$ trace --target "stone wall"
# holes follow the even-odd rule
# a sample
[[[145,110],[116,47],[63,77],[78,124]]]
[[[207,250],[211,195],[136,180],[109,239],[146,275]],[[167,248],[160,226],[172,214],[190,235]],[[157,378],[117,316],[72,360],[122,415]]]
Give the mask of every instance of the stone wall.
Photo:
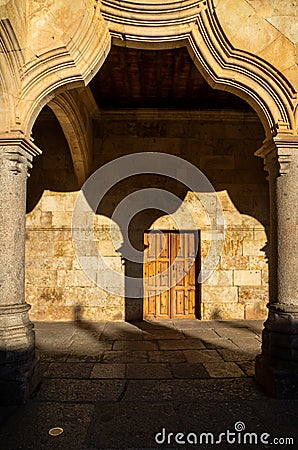
[[[103,113],[94,124],[95,133],[93,170],[118,157],[136,152],[152,151],[169,153],[182,157],[198,167],[210,180],[218,194],[224,213],[226,229],[224,246],[219,265],[213,275],[201,286],[200,307],[202,319],[220,319],[265,318],[265,306],[268,300],[267,233],[269,222],[268,188],[262,160],[253,155],[260,146],[264,137],[263,130],[256,116],[249,112],[157,112],[127,111]],[[77,316],[93,320],[124,320],[127,299],[98,288],[84,273],[75,257],[71,236],[72,212],[78,189],[67,144],[56,120],[48,111],[41,115],[34,128],[34,140],[45,153],[35,161],[28,189],[26,284],[27,300],[31,305],[31,320],[71,320]],[[193,212],[201,237],[201,263],[206,257],[210,243],[210,224],[205,211],[195,194],[186,191],[185,187],[163,177],[143,175],[129,179],[111,189],[100,205],[94,222],[97,245],[109,264],[122,274],[136,271],[140,274],[140,268],[124,266],[119,252],[114,247],[109,234],[112,213],[116,205],[129,194],[141,188],[158,187],[169,191],[181,198],[181,206],[169,216],[163,216],[155,212],[140,218],[132,224],[131,234],[136,246],[142,245],[142,231],[152,228],[167,230],[175,229],[175,219],[181,219],[187,230],[187,217],[180,217],[186,204]],[[135,301],[136,315],[140,310],[140,303]]]

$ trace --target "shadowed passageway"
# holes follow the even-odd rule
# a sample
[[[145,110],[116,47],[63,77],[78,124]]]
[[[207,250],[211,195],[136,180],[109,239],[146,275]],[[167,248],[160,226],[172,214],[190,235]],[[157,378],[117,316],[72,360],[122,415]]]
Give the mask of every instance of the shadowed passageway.
[[[37,350],[40,357],[43,376],[41,386],[34,399],[19,409],[4,423],[1,437],[1,449],[65,449],[69,450],[173,448],[199,448],[190,444],[177,445],[173,437],[167,437],[163,445],[156,443],[155,436],[164,428],[166,433],[213,433],[215,437],[229,429],[234,432],[236,422],[244,422],[247,432],[266,433],[276,437],[284,436],[295,437],[297,420],[298,402],[294,400],[281,401],[269,398],[259,391],[253,380],[255,355],[260,352],[260,339],[261,321],[220,321],[202,322],[190,319],[185,320],[147,321],[136,323],[95,323],[81,321],[78,308],[75,322],[69,323],[36,323]],[[51,427],[63,427],[63,434],[52,438],[48,433]],[[211,442],[201,444],[200,448],[212,448]],[[225,449],[227,442],[216,446]],[[252,448],[269,448],[260,444]],[[163,434],[158,438],[163,441]]]

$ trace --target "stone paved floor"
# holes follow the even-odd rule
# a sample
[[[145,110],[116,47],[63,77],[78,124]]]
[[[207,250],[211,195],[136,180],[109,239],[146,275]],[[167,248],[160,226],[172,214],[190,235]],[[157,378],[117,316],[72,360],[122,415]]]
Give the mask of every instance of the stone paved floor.
[[[198,439],[203,432],[213,433],[214,437],[227,430],[234,431],[235,422],[244,422],[247,432],[270,434],[269,441],[276,437],[293,437],[296,443],[292,445],[274,445],[274,448],[298,448],[298,400],[272,400],[263,394],[254,383],[254,357],[260,352],[262,321],[220,321],[204,322],[188,319],[134,323],[39,323],[35,325],[36,330],[37,352],[40,358],[43,377],[40,389],[28,404],[14,411],[8,420],[4,421],[0,435],[0,449],[64,449],[68,450],[180,448],[272,448],[273,444],[260,442],[256,445],[234,444],[227,443],[192,445],[193,435],[183,445],[175,441],[175,433],[195,433]],[[163,444],[156,443],[154,436],[163,429],[174,435],[166,438]],[[56,426],[62,427],[64,431],[60,436],[52,437],[48,434],[49,429]],[[158,437],[163,441],[163,434]]]

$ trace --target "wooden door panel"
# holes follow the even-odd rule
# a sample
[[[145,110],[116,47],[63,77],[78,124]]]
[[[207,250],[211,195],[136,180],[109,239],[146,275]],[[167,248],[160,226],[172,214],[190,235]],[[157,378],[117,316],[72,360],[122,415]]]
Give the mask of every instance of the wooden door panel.
[[[175,286],[183,286],[184,284],[185,269],[185,265],[183,260],[177,260],[173,263],[172,267],[171,272],[173,282]]]
[[[187,298],[188,302],[188,314],[189,314],[193,317],[195,314],[195,290],[193,289],[191,290],[190,291],[189,289]]]
[[[148,286],[153,286],[154,284],[154,280],[155,272],[156,264],[153,260],[153,262],[148,262],[146,266],[146,270],[145,275]]]
[[[180,316],[184,316],[185,314],[185,301],[184,294],[185,296],[184,290],[176,290],[175,288],[173,295],[173,304],[174,308],[173,315],[175,317]]]
[[[196,269],[195,258],[197,246],[196,236],[196,232],[183,232],[179,233],[173,232],[151,232],[150,235],[146,234],[144,241],[145,245],[144,258],[144,317],[168,318],[181,317],[195,317],[195,309]]]
[[[156,313],[156,302],[157,300],[155,291],[149,291],[148,289],[147,305],[148,305],[147,309],[146,314],[151,317],[154,317]]]
[[[185,257],[194,259],[196,255],[196,251],[197,245],[195,232],[191,234],[185,234]]]
[[[159,313],[159,317],[169,318],[170,316],[170,295],[169,291],[165,291],[160,293],[160,301],[159,306],[160,304]]]
[[[158,267],[158,272],[160,280],[160,287],[163,289],[168,286],[169,286],[170,280],[169,274],[170,276],[169,263],[167,262],[162,262],[158,264],[159,268]]]
[[[170,236],[167,234],[157,234],[158,244],[158,250],[160,253],[159,257],[161,258],[165,258],[169,259],[170,257],[170,246],[169,248],[170,242]]]

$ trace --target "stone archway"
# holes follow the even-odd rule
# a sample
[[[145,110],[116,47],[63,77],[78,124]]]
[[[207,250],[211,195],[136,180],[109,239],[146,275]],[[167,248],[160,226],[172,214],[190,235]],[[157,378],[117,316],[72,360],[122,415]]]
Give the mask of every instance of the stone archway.
[[[38,23],[43,11],[31,5],[28,33],[32,30],[33,36],[28,35],[28,51],[16,50],[23,47],[18,36],[21,30],[7,19],[1,21],[1,29],[3,52],[3,72],[6,86],[12,85],[12,78],[14,87],[6,88],[9,95],[20,85],[20,91],[14,100],[14,108],[10,108],[11,122],[6,131],[13,131],[16,125],[28,137],[34,122],[41,108],[60,92],[76,87],[88,84],[105,60],[112,44],[142,48],[172,48],[186,45],[198,68],[213,87],[229,91],[243,98],[254,107],[262,122],[268,138],[277,132],[291,133],[295,128],[295,88],[274,67],[258,57],[232,47],[224,33],[218,19],[214,0],[186,1],[182,3],[175,1],[165,5],[161,2],[144,3],[132,2],[119,2],[111,0],[95,6],[92,11],[79,2],[74,6],[70,6],[70,31],[62,38],[66,24],[60,20],[61,12],[58,5],[53,12],[53,23],[49,23],[46,29],[44,22]],[[45,41],[45,36],[52,36],[52,42]],[[14,67],[13,76],[7,67]]]
[[[0,142],[3,162],[1,170],[1,205],[6,226],[2,228],[0,237],[3,248],[1,268],[1,338],[4,360],[10,361],[4,369],[6,378],[12,390],[11,398],[20,401],[28,395],[34,371],[34,348],[32,328],[28,320],[23,290],[24,268],[24,213],[26,178],[33,156],[40,153],[30,139],[31,128],[41,108],[50,101],[58,116],[62,110],[57,96],[69,89],[87,84],[103,62],[113,41],[118,44],[140,48],[164,48],[186,45],[197,66],[211,86],[234,93],[245,99],[255,109],[266,131],[267,140],[257,154],[265,159],[265,169],[269,171],[271,207],[271,245],[269,318],[266,323],[263,340],[263,353],[257,362],[257,379],[272,395],[287,396],[298,391],[297,360],[297,330],[298,308],[295,268],[297,264],[297,239],[293,241],[293,233],[296,228],[295,203],[297,194],[297,125],[296,94],[295,89],[282,73],[260,58],[247,52],[235,49],[229,42],[220,24],[214,2],[210,0],[163,3],[157,2],[148,3],[107,1],[94,3],[90,0],[88,7],[78,2],[70,8],[71,26],[62,21],[59,6],[51,12],[55,20],[55,27],[42,28],[38,21],[43,10],[23,11],[21,6],[17,4],[22,18],[29,14],[30,20],[16,24],[8,9],[3,10],[0,31],[2,51],[1,58],[2,87],[5,101]],[[83,171],[79,176],[82,180],[88,171],[86,143],[78,143],[86,157],[82,162]],[[71,120],[72,112],[63,111],[65,128]],[[19,251],[12,252],[14,237],[17,233]],[[72,121],[73,130],[78,131],[80,119]],[[51,45],[45,44],[44,34],[47,38],[52,35]],[[12,198],[15,208],[9,208]],[[7,256],[12,264],[7,265]]]
[[[79,185],[82,185],[90,173],[90,167],[92,156],[92,126],[91,122],[92,118],[92,111],[96,109],[96,105],[93,105],[92,99],[85,90],[73,90],[66,91],[55,97],[47,104],[52,110],[57,118],[62,128],[68,143],[72,157],[73,162],[76,175]]]

